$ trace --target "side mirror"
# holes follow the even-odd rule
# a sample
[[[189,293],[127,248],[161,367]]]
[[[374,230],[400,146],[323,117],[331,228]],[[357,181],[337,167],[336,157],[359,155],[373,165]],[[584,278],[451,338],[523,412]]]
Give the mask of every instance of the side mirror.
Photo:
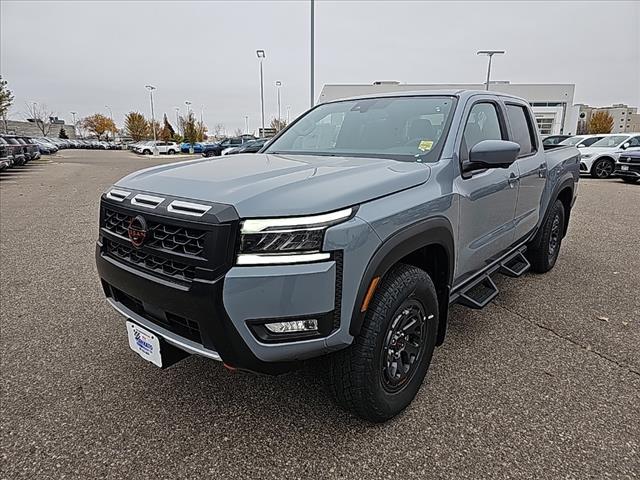
[[[630,143],[628,142],[624,143],[621,147],[621,149],[625,150],[630,147]]]
[[[584,148],[585,146],[585,145],[581,143],[577,145],[577,148]]]
[[[485,168],[506,168],[516,161],[520,149],[520,145],[514,142],[501,140],[483,140],[472,147],[469,153],[469,161],[466,166],[465,170],[469,170]]]

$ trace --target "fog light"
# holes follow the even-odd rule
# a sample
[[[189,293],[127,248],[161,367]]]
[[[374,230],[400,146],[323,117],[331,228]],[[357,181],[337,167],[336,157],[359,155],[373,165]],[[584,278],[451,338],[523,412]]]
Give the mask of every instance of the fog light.
[[[284,322],[271,323],[265,324],[266,329],[273,333],[286,333],[297,332],[318,331],[318,323],[316,319],[306,319],[308,320],[303,320]]]

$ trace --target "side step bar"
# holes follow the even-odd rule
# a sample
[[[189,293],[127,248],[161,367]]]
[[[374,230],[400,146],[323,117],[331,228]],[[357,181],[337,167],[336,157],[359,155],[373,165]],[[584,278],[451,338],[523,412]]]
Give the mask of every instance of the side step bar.
[[[456,292],[451,295],[450,303],[457,303],[473,309],[482,309],[492,301],[497,295],[499,291],[491,277],[493,273],[497,272],[510,277],[516,278],[521,276],[530,269],[530,264],[524,255],[525,249],[524,247],[504,259],[498,262],[481,275],[463,287],[460,291]]]

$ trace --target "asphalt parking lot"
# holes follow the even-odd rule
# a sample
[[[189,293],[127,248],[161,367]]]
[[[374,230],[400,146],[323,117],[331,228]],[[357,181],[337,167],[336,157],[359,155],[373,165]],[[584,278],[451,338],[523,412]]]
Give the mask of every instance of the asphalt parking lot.
[[[99,194],[124,174],[158,163],[153,159],[124,152],[67,150],[46,159],[0,174],[1,430],[2,478],[430,478],[638,478],[640,467],[640,185],[585,179],[580,182],[578,199],[556,268],[545,276],[528,274],[521,279],[496,278],[501,292],[495,302],[482,311],[453,308],[446,344],[436,351],[426,382],[414,403],[403,415],[385,425],[369,425],[334,407],[316,380],[306,371],[275,378],[228,372],[218,363],[192,356],[166,371],[155,368],[129,350],[123,319],[106,304],[97,277],[94,260]]]

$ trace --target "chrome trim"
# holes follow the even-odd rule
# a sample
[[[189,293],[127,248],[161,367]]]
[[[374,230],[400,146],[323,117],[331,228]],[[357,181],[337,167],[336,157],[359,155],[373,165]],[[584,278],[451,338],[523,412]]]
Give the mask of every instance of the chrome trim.
[[[329,253],[317,252],[296,254],[238,254],[236,265],[266,265],[283,264],[304,263],[321,261],[330,259],[331,255]]]
[[[218,361],[222,361],[220,355],[215,351],[206,349],[193,342],[178,336],[156,325],[137,315],[132,315],[120,307],[111,299],[107,297],[107,302],[119,313],[126,318],[140,324],[145,328],[152,331],[155,334],[161,337],[169,343],[189,353],[198,355]]]
[[[141,194],[136,194],[131,200],[131,204],[134,205],[154,209],[159,205],[166,199],[163,198],[149,195]]]
[[[206,213],[212,208],[211,206],[187,202],[177,200],[173,200],[167,208],[169,212],[193,216],[200,217]]]
[[[131,193],[132,192],[124,191],[125,190],[111,189],[106,195],[107,198],[116,201],[121,202],[125,200]]]
[[[259,233],[269,228],[276,227],[290,227],[288,228],[299,227],[314,226],[336,222],[340,220],[346,219],[353,214],[353,208],[348,208],[342,210],[318,215],[298,217],[264,218],[249,219],[242,221],[241,234],[254,233]]]

